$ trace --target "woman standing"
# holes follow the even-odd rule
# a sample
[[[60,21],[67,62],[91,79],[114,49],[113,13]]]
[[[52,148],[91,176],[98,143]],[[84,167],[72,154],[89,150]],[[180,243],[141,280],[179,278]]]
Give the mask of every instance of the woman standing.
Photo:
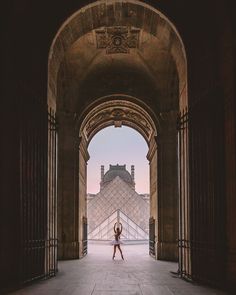
[[[122,225],[120,222],[121,229],[118,227],[116,227],[117,222],[116,224],[115,222],[114,226],[115,240],[113,242],[114,248],[113,255],[113,259],[115,258],[116,250],[116,248],[118,248],[120,252],[122,258],[124,261],[124,259],[121,248],[120,247],[121,242],[120,240],[120,236],[122,232]]]

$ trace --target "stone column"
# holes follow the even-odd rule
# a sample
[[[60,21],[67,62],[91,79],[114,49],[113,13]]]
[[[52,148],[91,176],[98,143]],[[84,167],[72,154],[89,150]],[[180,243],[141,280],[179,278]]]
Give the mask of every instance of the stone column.
[[[79,209],[78,223],[79,221],[79,258],[83,257],[86,253],[84,246],[84,242],[88,239],[87,238],[84,226],[84,222],[87,222],[87,197],[86,199],[87,193],[87,162],[89,159],[89,155],[87,149],[87,142],[85,138],[81,138],[79,148],[79,166],[77,172],[79,176],[78,180],[79,188],[78,192],[79,206],[78,211]]]
[[[78,190],[76,168],[78,160],[78,143],[79,139],[75,131],[75,123],[73,115],[72,113],[58,112],[59,127],[58,136],[58,236],[59,242],[58,255],[59,259],[70,259],[79,258],[79,242],[78,233],[79,229],[78,214]]]
[[[160,131],[157,137],[158,159],[158,236],[157,255],[157,259],[176,261],[178,260],[178,250],[177,246],[178,232],[178,169],[177,140],[177,130],[176,125],[177,115],[177,111],[171,111],[169,112],[160,114],[160,122],[161,126]]]
[[[158,228],[157,224],[158,218],[158,189],[157,185],[158,179],[158,171],[157,166],[158,168],[157,150],[157,146],[155,138],[153,137],[150,142],[149,151],[147,155],[147,159],[149,160],[150,170],[150,220],[153,220],[155,228],[155,258],[157,258],[157,254],[158,234]]]

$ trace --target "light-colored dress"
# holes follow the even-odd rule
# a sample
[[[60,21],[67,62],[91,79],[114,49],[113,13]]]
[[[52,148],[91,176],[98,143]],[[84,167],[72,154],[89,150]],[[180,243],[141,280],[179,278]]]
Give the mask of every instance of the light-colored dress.
[[[118,240],[119,241],[113,240],[111,241],[111,245],[118,245],[122,244],[122,241]]]
[[[120,233],[119,235],[115,234],[115,238],[111,243],[111,245],[118,245],[122,244],[122,241],[120,241]],[[117,240],[116,238],[117,236]]]

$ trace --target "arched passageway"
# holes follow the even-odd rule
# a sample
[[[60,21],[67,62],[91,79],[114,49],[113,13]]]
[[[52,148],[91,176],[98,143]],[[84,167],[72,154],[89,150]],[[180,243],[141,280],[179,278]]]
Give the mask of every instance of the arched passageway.
[[[87,150],[89,142],[96,133],[103,128],[112,125],[116,127],[128,126],[139,132],[146,141],[148,148],[147,158],[150,165],[150,174],[156,169],[156,164],[154,159],[156,159],[157,148],[155,139],[157,132],[154,122],[148,113],[136,103],[129,101],[130,100],[135,101],[135,98],[119,95],[121,96],[115,95],[117,96],[103,98],[104,103],[98,103],[96,107],[93,107],[91,111],[87,114],[81,125],[80,131],[81,143],[80,150]],[[146,212],[146,216],[145,227],[142,229],[148,229],[148,220],[150,215],[156,219],[157,206],[156,197],[157,187],[150,199],[151,201],[151,207],[143,200],[144,205],[143,210]],[[124,218],[124,214],[127,213],[127,217],[133,216],[137,226],[141,222],[137,219],[142,219],[141,212],[138,218],[138,213],[135,214],[135,208],[133,208],[133,212],[130,211],[131,207],[131,203],[130,206],[126,205],[123,206],[123,212],[121,209],[121,214]],[[99,216],[97,216],[97,220],[92,222],[97,225],[105,219],[104,214],[112,214],[114,207],[109,201],[110,205],[106,204],[103,209],[105,212]],[[156,255],[153,244],[152,247],[152,255]],[[115,196],[113,196],[114,206],[118,200],[114,200]],[[130,190],[130,194],[133,194],[134,187]],[[84,217],[86,214],[86,210],[81,213]],[[81,170],[86,172],[86,166]],[[152,233],[157,236],[158,231]],[[152,181],[151,186],[155,187],[155,185]],[[130,197],[127,195],[126,203]],[[155,179],[151,175],[150,180]],[[123,158],[128,158],[125,154]],[[136,200],[136,205],[138,205],[138,200]],[[152,209],[148,210],[148,206]],[[79,158],[82,158],[82,153]],[[87,161],[83,162],[87,164]],[[148,211],[145,211],[145,207]],[[155,239],[151,242],[153,243]]]
[[[182,42],[175,28],[167,18],[155,9],[139,1],[129,1],[128,16],[125,3],[118,1],[107,3],[103,1],[98,1],[77,12],[65,22],[54,39],[49,56],[49,73],[48,104],[56,110],[60,126],[58,137],[58,153],[59,157],[58,166],[58,198],[59,202],[58,221],[59,257],[65,259],[82,257],[85,253],[84,246],[86,238],[83,230],[86,219],[86,165],[88,158],[87,146],[92,136],[101,129],[110,125],[126,125],[134,128],[143,135],[149,146],[150,175],[151,213],[150,225],[152,229],[152,254],[158,259],[172,260],[177,261],[178,257],[177,241],[178,237],[178,182],[177,135],[176,124],[179,111],[187,106],[186,58]],[[82,29],[78,31],[78,25],[83,19]],[[148,23],[151,16],[154,23]]]
[[[2,36],[3,99],[1,99],[1,167],[0,232],[2,237],[0,247],[0,289],[19,286],[37,279],[56,275],[57,255],[61,258],[77,258],[83,256],[83,216],[86,178],[87,140],[80,132],[86,116],[107,102],[111,104],[118,98],[122,103],[135,104],[140,112],[146,112],[153,122],[156,131],[149,157],[153,157],[151,161],[151,194],[154,198],[152,226],[155,224],[154,247],[156,259],[179,259],[179,274],[186,278],[233,289],[236,285],[235,193],[236,189],[235,133],[236,127],[235,104],[235,35],[233,10],[229,1],[218,0],[212,5],[212,0],[206,0],[201,8],[198,2],[179,0],[177,5],[174,1],[103,0],[88,4],[89,1],[52,0],[48,2],[37,2],[33,5],[15,2],[3,16],[6,31]],[[133,120],[119,117],[116,111],[113,117],[98,124],[119,124],[128,123],[139,130],[141,123],[138,116]],[[179,195],[179,217],[176,207]],[[121,115],[127,108],[122,105]],[[57,241],[59,241],[59,252],[57,253]],[[91,130],[96,133],[95,124]],[[48,106],[52,109],[48,115]]]

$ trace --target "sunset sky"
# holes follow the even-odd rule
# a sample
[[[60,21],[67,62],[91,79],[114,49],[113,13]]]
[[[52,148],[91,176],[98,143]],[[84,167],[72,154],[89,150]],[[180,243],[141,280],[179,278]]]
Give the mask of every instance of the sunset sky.
[[[89,145],[88,149],[90,157],[87,168],[88,178],[87,184],[88,182],[87,191],[89,193],[97,193],[100,189],[100,177],[101,165],[105,165],[105,174],[109,167],[110,164],[115,165],[117,164],[122,165],[126,164],[126,168],[130,173],[130,166],[135,164],[135,175],[136,191],[139,193],[149,193],[149,164],[146,158],[148,147],[146,142],[142,136],[138,132],[131,128],[127,127],[116,128],[112,127],[108,127],[102,130],[94,136]]]

